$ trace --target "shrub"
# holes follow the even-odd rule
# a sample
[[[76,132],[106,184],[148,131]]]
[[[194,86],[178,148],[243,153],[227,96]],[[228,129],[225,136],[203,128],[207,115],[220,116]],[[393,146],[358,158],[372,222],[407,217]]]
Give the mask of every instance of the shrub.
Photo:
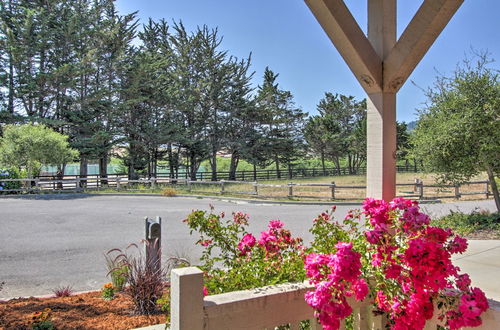
[[[162,268],[158,261],[151,258],[147,258],[137,244],[132,244],[126,249],[133,248],[137,249],[135,254],[126,253],[120,253],[115,260],[120,265],[126,265],[128,270],[126,274],[126,280],[128,284],[124,291],[131,299],[134,306],[133,313],[139,315],[150,315],[158,312],[156,303],[158,299],[162,297],[164,290],[167,286],[166,279],[166,273],[165,268]],[[151,251],[156,248],[155,244],[151,244],[146,241],[142,241],[146,250]]]
[[[316,310],[316,314],[325,328],[337,329],[341,321],[353,312],[346,298],[351,296],[360,301],[369,296],[375,307],[375,312],[387,315],[392,329],[423,329],[427,320],[433,318],[434,304],[438,306],[438,316],[451,330],[466,326],[477,326],[481,324],[480,314],[488,308],[488,303],[483,292],[479,289],[470,287],[471,282],[468,274],[459,274],[460,269],[452,264],[450,255],[464,252],[467,247],[467,241],[450,230],[429,226],[430,218],[419,210],[418,203],[398,198],[389,203],[380,200],[366,199],[363,205],[364,212],[350,212],[343,221],[343,226],[333,221],[330,214],[326,214],[317,220],[329,225],[320,225],[338,234],[328,236],[328,243],[319,245],[320,250],[327,246],[327,253],[310,253],[305,260],[308,277],[316,289],[305,294],[307,303]],[[360,230],[361,224],[367,230]]]
[[[111,282],[116,291],[122,291],[126,283],[127,279],[128,268],[126,264],[125,265],[121,256],[117,257],[113,257],[112,255],[115,251],[121,253],[121,250],[115,249],[108,251],[105,255],[106,264],[108,272],[107,276],[111,276]]]
[[[470,214],[466,214],[461,212],[452,212],[448,215],[432,221],[432,224],[438,227],[445,228],[450,228],[459,234],[464,235],[468,235],[480,230],[493,231],[500,231],[500,212],[493,213],[483,210],[476,210]]]
[[[233,213],[232,217],[225,219],[225,213],[213,214],[213,207],[210,213],[203,211],[195,211],[190,214],[185,221],[191,229],[191,232],[196,231],[201,235],[197,243],[204,247],[201,259],[201,268],[205,273],[204,281],[207,293],[215,294],[281,283],[303,281],[305,277],[303,262],[304,251],[301,238],[294,238],[280,220],[273,220],[269,222],[267,230],[262,232],[259,239],[246,231],[249,216],[241,212]]]
[[[116,289],[112,283],[107,283],[102,287],[101,292],[101,294],[102,298],[106,300],[110,300],[114,299],[115,295],[115,291]]]
[[[167,187],[168,188],[164,188],[161,193],[164,196],[169,197],[173,197],[177,195],[177,191],[173,188]]]
[[[74,292],[71,286],[67,285],[69,286],[62,286],[57,288],[53,290],[55,297],[67,297],[71,296]]]
[[[452,264],[450,255],[465,252],[468,241],[449,230],[431,226],[429,217],[420,211],[418,202],[398,198],[389,203],[380,200],[366,199],[363,205],[363,211],[355,210],[348,213],[341,223],[333,218],[334,207],[315,218],[310,232],[314,235],[310,248],[302,246],[301,238],[293,238],[280,220],[270,220],[267,231],[262,232],[259,239],[246,231],[249,216],[240,212],[233,213],[233,218],[225,219],[225,213],[215,214],[212,207],[210,212],[194,211],[185,220],[192,232],[197,231],[200,235],[199,243],[204,249],[201,259],[201,268],[204,272],[204,294],[215,294],[286,282],[301,281],[307,276],[315,289],[306,294],[306,302],[316,310],[315,314],[326,329],[337,329],[342,319],[351,315],[352,309],[348,302],[347,296],[360,301],[367,299],[374,305],[374,314],[386,314],[391,329],[422,329],[433,314],[436,305],[438,309],[438,318],[451,329],[467,326],[481,325],[480,315],[489,307],[483,291],[471,287],[469,275],[459,273],[460,269]],[[345,323],[352,323],[352,318]]]
[[[4,190],[11,190],[20,189],[21,187],[21,182],[17,181],[1,181],[3,179],[19,179],[20,177],[19,173],[17,170],[13,169],[0,169],[0,193]],[[15,192],[3,192],[4,193],[17,193]]]
[[[45,308],[43,312],[35,312],[32,316],[32,329],[35,330],[51,330],[55,329],[55,328],[52,321],[51,320],[51,313],[52,313],[50,308]]]

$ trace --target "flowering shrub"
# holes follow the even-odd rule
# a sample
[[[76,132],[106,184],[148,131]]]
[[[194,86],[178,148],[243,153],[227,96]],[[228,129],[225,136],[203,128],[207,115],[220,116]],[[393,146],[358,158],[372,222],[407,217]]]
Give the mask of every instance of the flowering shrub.
[[[226,219],[225,213],[215,214],[212,207],[211,212],[195,211],[190,214],[185,221],[191,229],[191,232],[196,231],[201,235],[197,243],[204,247],[201,259],[201,268],[205,273],[204,281],[205,285],[204,294],[215,294],[258,287],[280,283],[301,281],[305,280],[305,271],[303,265],[304,251],[301,238],[294,238],[281,221],[277,220],[271,220],[268,225],[267,230],[263,231],[258,238],[247,232],[246,228],[250,216],[241,212],[236,212]]]
[[[19,173],[17,171],[13,170],[0,169],[0,193],[1,193],[5,190],[11,190],[20,189],[21,185],[22,184],[18,181],[3,181],[2,183],[2,179],[19,179],[20,177]],[[4,193],[8,193],[10,192],[6,192]]]
[[[462,253],[467,249],[467,241],[450,230],[429,226],[430,218],[419,210],[418,202],[397,198],[389,202],[367,198],[363,204],[363,212],[349,212],[343,222],[344,227],[332,220],[331,213],[324,213],[316,218],[311,233],[329,238],[322,241],[315,240],[312,244],[314,253],[309,254],[305,261],[306,274],[316,289],[305,294],[307,303],[314,308],[319,319],[325,329],[337,329],[341,321],[353,312],[345,297],[353,297],[360,302],[369,296],[375,307],[375,312],[388,314],[391,329],[423,329],[426,321],[432,318],[435,304],[438,308],[438,317],[450,330],[466,326],[479,326],[481,323],[480,314],[488,309],[488,303],[481,289],[469,287],[471,283],[468,275],[459,273],[460,269],[451,264],[451,254]],[[365,230],[360,230],[360,225],[363,218]]]
[[[104,284],[101,290],[101,295],[103,299],[108,300],[113,300],[115,297],[115,293],[116,289],[114,285],[111,282],[109,283]]]
[[[51,316],[52,312],[50,308],[45,308],[43,312],[37,312],[33,313],[32,318],[32,329],[35,330],[51,330],[55,329],[53,322],[51,320]]]

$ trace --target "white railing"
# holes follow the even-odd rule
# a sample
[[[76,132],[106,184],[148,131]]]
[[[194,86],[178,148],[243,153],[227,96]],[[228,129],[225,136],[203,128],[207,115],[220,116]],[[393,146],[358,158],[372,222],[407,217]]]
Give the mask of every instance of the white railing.
[[[315,319],[313,309],[304,301],[304,294],[312,287],[305,283],[291,283],[233,292],[203,297],[203,273],[196,267],[173,269],[171,277],[171,329],[180,330],[269,329],[273,329],[277,326],[289,324],[291,329],[300,329],[299,323],[304,320],[310,320],[311,329],[322,329],[321,325]],[[354,315],[354,329],[385,329],[385,322],[383,318],[373,316],[369,302],[361,302],[350,301]]]
[[[273,329],[277,326],[288,324],[292,330],[300,329],[299,322],[305,320],[310,320],[311,329],[315,330],[323,328],[314,318],[313,309],[304,301],[304,294],[312,287],[305,283],[292,283],[265,287],[249,290],[239,291],[203,297],[203,272],[195,267],[173,269],[171,276],[171,330],[180,330],[269,329]],[[355,330],[380,330],[385,329],[386,321],[382,316],[374,316],[371,310],[371,305],[369,301],[360,302],[348,300],[353,309]],[[490,300],[490,309],[482,315],[483,325],[473,329],[494,330],[500,329],[500,304]],[[436,317],[426,323],[425,330],[436,330],[439,323]],[[340,329],[345,329],[343,323]]]

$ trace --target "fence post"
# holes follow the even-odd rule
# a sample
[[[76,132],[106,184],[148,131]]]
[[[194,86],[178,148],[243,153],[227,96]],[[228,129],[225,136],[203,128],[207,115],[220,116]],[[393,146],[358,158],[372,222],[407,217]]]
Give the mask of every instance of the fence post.
[[[253,194],[256,196],[260,195],[259,194],[259,188],[257,186],[257,181],[253,181],[255,182],[252,182],[253,188]]]
[[[489,191],[489,183],[490,183],[488,179],[485,183],[485,191],[486,199],[488,199],[490,194]]]
[[[288,198],[290,198],[290,200],[293,196],[293,183],[291,182],[289,183],[288,184]]]
[[[172,270],[171,275],[171,330],[199,330],[203,329],[203,272],[195,267],[186,267]]]
[[[424,186],[423,181],[419,179],[419,199],[423,199],[424,197]]]
[[[225,190],[224,184],[224,180],[222,180],[220,181],[221,189],[221,193],[220,191],[221,195],[224,194]]]
[[[331,184],[331,199],[334,200],[335,200],[335,190],[336,184],[335,186],[335,181],[332,181]]]
[[[39,182],[39,178],[35,178],[34,181],[35,189],[34,189],[36,192],[40,192]]]
[[[79,177],[77,177],[76,180],[76,190],[78,191],[82,191],[83,189],[81,182],[81,178]]]
[[[455,196],[456,199],[460,199],[461,196],[459,191],[460,185],[456,184],[455,184],[454,188]]]
[[[150,179],[151,189],[152,190],[154,190],[156,187],[156,178],[154,177]]]
[[[186,179],[186,181],[188,188],[188,192],[191,192],[192,191],[191,180]]]
[[[119,190],[121,189],[121,185],[120,183],[121,179],[120,177],[116,177],[116,189]]]

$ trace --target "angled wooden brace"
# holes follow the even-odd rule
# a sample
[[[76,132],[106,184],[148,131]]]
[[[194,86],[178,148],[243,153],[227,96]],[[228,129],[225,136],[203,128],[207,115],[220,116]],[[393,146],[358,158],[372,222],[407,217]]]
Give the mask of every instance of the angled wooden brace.
[[[343,0],[304,0],[351,70],[366,92],[369,93],[380,92],[382,89],[382,61],[361,29],[345,4]]]
[[[396,92],[399,90],[420,61],[459,8],[464,0],[424,0],[424,1],[411,21],[406,28],[384,62],[383,83],[383,90],[386,92]]]

